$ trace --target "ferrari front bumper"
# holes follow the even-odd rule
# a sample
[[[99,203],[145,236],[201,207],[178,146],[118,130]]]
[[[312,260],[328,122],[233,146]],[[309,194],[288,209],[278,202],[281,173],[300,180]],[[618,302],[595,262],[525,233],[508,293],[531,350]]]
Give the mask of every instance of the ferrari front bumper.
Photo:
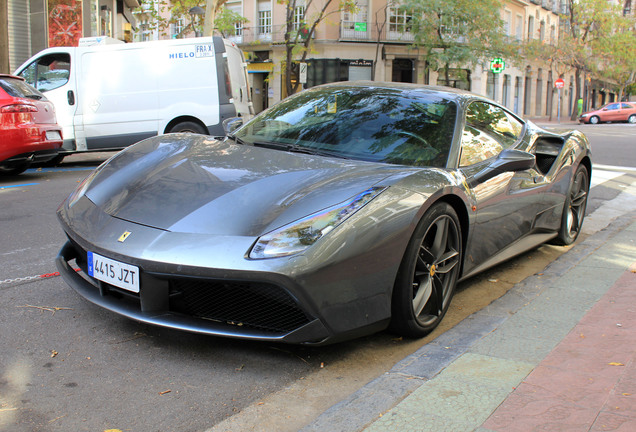
[[[87,274],[85,254],[80,247],[68,241],[61,249],[56,259],[57,268],[66,282],[84,298],[97,305],[134,320],[154,325],[202,334],[243,339],[290,343],[324,344],[332,335],[320,320],[307,314],[284,288],[266,281],[232,280],[191,278],[186,275],[148,273],[141,270],[140,276],[141,286],[139,293],[128,292],[93,278]]]

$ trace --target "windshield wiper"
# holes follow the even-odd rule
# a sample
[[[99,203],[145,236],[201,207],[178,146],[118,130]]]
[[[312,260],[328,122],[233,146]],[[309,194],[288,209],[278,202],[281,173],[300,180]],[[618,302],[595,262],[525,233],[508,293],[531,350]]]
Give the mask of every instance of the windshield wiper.
[[[323,150],[313,149],[314,148],[303,147],[295,145],[291,145],[287,150],[291,152],[306,154],[340,158],[347,159],[347,158],[337,153]]]
[[[241,139],[232,134],[228,134],[227,137],[228,138],[234,141],[235,143],[243,145],[246,143]]]
[[[278,150],[288,151],[291,146],[292,145],[279,143],[271,142],[260,142],[256,141],[252,143],[254,146]]]
[[[324,156],[331,157],[335,157],[346,158],[338,154],[327,151],[316,149],[309,147],[300,146],[295,144],[289,144],[270,142],[254,142],[253,145],[259,147],[267,148],[291,152],[304,154]]]

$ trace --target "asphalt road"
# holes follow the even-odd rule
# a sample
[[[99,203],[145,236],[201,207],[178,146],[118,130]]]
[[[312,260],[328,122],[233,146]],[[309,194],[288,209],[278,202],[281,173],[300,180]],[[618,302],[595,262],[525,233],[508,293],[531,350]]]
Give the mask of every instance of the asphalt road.
[[[90,304],[78,296],[58,277],[45,277],[56,271],[53,260],[65,238],[53,214],[58,205],[96,165],[111,155],[106,153],[70,155],[60,168],[31,170],[20,176],[0,178],[0,260],[0,317],[2,348],[0,352],[0,431],[51,431],[119,429],[123,431],[202,431],[232,417],[240,425],[248,425],[252,420],[240,418],[257,413],[259,430],[296,430],[324,410],[390,368],[395,363],[473,311],[501,295],[515,283],[543,268],[566,249],[544,246],[463,283],[441,328],[426,340],[406,341],[384,333],[329,347],[313,348],[257,343],[195,335],[147,326],[120,317]],[[626,150],[636,135],[636,127],[632,125],[585,125],[581,127],[592,142],[596,163],[636,167],[636,158]],[[592,189],[588,213],[619,194],[623,186],[635,180],[628,170],[602,170],[603,184]]]
[[[624,123],[607,123],[594,125],[588,124],[575,124],[571,122],[562,124],[550,123],[543,124],[541,125],[556,129],[565,128],[575,128],[584,133],[588,138],[592,146],[593,156],[594,163],[603,165],[618,166],[636,168],[636,125]]]

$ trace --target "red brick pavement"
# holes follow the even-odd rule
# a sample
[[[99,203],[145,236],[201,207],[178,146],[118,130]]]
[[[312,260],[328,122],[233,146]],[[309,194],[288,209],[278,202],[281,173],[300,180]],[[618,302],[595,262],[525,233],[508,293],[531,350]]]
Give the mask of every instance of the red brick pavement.
[[[636,274],[628,270],[593,307],[564,339],[528,376],[508,397],[490,417],[482,427],[498,432],[561,431],[607,431],[636,432]]]

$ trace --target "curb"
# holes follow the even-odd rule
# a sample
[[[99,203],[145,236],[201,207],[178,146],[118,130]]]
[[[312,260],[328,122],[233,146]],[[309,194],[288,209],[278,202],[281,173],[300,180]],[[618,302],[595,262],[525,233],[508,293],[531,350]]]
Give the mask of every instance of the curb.
[[[397,405],[408,396],[448,367],[484,337],[495,330],[560,278],[587,258],[608,241],[633,223],[633,217],[628,214],[619,217],[608,226],[587,238],[547,266],[543,273],[528,277],[490,305],[468,317],[451,329],[396,364],[391,370],[367,384],[348,398],[333,406],[318,417],[314,422],[303,428],[302,432],[315,432],[327,430],[335,432],[360,431],[378,419],[381,415]]]

